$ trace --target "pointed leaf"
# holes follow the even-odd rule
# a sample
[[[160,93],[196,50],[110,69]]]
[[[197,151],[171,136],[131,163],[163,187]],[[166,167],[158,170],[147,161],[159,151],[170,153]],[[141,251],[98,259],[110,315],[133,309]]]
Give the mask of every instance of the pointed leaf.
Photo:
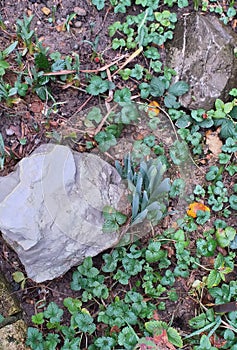
[[[121,177],[123,177],[123,169],[119,161],[117,159],[115,162],[115,167]]]
[[[131,226],[133,226],[143,222],[146,218],[148,213],[148,210],[146,209],[144,210],[140,213],[137,216],[134,221],[133,221]]]
[[[170,180],[169,178],[165,178],[160,184],[160,185],[156,187],[156,188],[152,193],[150,197],[150,200],[154,199],[158,199],[159,198],[159,194],[167,192],[167,194],[170,190],[171,185],[170,184]]]
[[[143,197],[141,207],[142,212],[147,206],[149,201],[148,196],[146,191],[143,192]]]
[[[137,181],[136,186],[136,191],[138,194],[140,198],[141,196],[142,187],[143,181],[143,177],[141,173],[138,173]]]
[[[154,202],[152,203],[149,205],[148,205],[146,209],[149,211],[159,210],[160,208],[160,204],[159,206],[158,202]]]
[[[139,204],[140,200],[139,195],[136,191],[133,195],[132,208],[132,217],[133,219],[136,218],[137,215],[139,210]]]
[[[181,337],[177,331],[177,330],[172,327],[169,327],[167,330],[167,334],[169,342],[176,346],[176,347],[181,348],[183,347],[183,342]]]
[[[14,52],[14,50],[18,44],[18,41],[16,41],[14,42],[5,49],[2,51],[2,54],[3,58],[7,57],[13,50]]]
[[[0,66],[1,68],[6,69],[10,67],[9,63],[3,60],[0,60]]]

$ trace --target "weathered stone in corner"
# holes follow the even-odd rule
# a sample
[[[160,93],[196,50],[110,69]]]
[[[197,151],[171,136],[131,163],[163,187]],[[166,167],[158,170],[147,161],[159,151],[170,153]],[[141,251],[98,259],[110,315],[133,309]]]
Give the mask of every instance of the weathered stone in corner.
[[[12,292],[8,283],[2,274],[0,272],[0,313],[4,318],[3,322],[0,325],[0,350],[28,350],[29,348],[24,345],[26,337],[27,327],[24,321],[19,319],[21,310],[20,305],[18,301]]]
[[[18,321],[12,324],[6,326],[0,329],[0,350],[30,350],[30,348],[25,346],[25,341],[26,337],[27,327],[23,320],[18,320]]]
[[[8,318],[17,314],[21,311],[21,309],[18,301],[14,296],[14,295],[11,291],[8,283],[2,274],[0,272],[0,313],[3,317]]]
[[[190,84],[190,89],[188,93],[180,97],[180,103],[185,107],[192,109],[203,108],[207,110],[213,108],[214,103],[217,98],[223,99],[225,101],[228,97],[229,90],[237,85],[237,59],[234,54],[234,50],[237,42],[237,34],[225,25],[215,16],[208,14],[203,15],[198,13],[193,13],[184,16],[177,24],[174,33],[174,37],[166,46],[167,52],[166,65],[176,70],[177,74],[174,81],[183,80]]]

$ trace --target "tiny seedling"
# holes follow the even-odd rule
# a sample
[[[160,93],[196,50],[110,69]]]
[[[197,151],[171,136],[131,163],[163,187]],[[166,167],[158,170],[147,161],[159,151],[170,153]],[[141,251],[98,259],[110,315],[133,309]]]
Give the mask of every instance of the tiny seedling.
[[[34,51],[34,44],[33,42],[34,30],[31,30],[30,27],[34,16],[32,15],[31,14],[28,18],[24,13],[23,20],[18,19],[16,22],[17,27],[16,29],[17,35],[23,42],[26,48],[26,49],[23,54],[23,57],[27,52],[28,51],[30,55],[32,55]]]
[[[13,97],[11,90],[12,88],[10,84],[4,82],[3,79],[0,78],[0,101],[3,100],[5,101],[7,106],[10,107],[12,107],[13,104],[17,104],[19,102],[19,98]]]
[[[66,31],[70,32],[70,27],[72,24],[72,20],[77,16],[76,13],[72,13],[68,15],[63,25],[63,30],[68,30]]]
[[[12,275],[15,282],[20,284],[22,291],[25,287],[25,284],[27,280],[27,276],[26,278],[25,276],[22,272],[18,271],[17,271],[12,274]]]
[[[6,68],[7,70],[10,66],[9,63],[5,60],[10,54],[11,53],[14,51],[18,44],[18,41],[15,41],[9,46],[7,48],[0,52],[0,76],[3,76],[6,72]]]

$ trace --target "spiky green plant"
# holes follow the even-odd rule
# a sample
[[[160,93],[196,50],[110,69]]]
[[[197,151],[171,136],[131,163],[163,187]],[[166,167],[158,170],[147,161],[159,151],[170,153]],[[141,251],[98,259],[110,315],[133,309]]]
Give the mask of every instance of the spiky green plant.
[[[137,167],[133,162],[129,153],[124,159],[124,164],[123,166],[117,161],[115,165],[118,172],[123,179],[127,180],[128,186],[130,193],[130,199],[132,207],[132,214],[131,225],[133,226],[142,222],[146,219],[150,221],[152,225],[156,225],[162,218],[166,212],[168,195],[170,188],[170,178],[163,178],[166,168],[161,162],[151,158],[148,162],[142,161]]]

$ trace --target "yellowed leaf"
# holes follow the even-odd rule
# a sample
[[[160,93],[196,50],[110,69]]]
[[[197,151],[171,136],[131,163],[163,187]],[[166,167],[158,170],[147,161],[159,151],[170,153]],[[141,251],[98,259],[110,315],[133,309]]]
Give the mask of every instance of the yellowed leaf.
[[[209,207],[206,206],[202,203],[198,202],[194,202],[190,204],[187,211],[188,216],[195,218],[197,217],[197,211],[210,211]]]
[[[44,6],[45,7],[41,8],[41,10],[47,17],[51,12],[52,11],[48,8]]]
[[[158,102],[156,101],[151,101],[149,104],[148,113],[153,114],[151,115],[157,116],[160,112],[159,106],[160,108],[160,106]]]

